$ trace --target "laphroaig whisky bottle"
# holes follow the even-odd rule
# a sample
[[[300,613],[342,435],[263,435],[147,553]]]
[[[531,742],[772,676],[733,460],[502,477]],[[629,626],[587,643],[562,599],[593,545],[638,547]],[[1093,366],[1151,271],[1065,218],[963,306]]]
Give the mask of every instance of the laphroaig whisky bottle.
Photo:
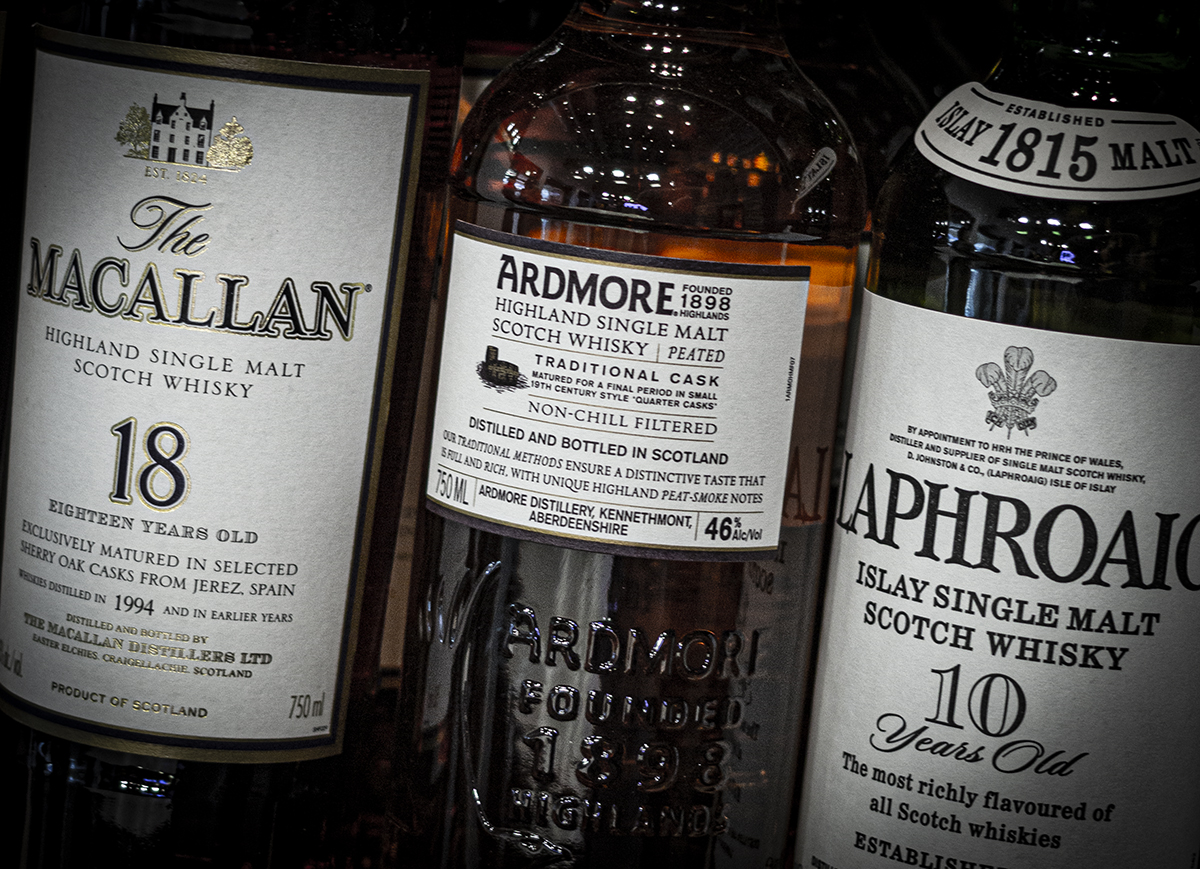
[[[21,781],[5,763],[5,791],[24,795],[22,838],[4,845],[14,864],[33,866],[297,866],[381,860],[385,749],[378,714],[391,707],[376,691],[380,636],[439,234],[461,55],[443,3],[284,3],[127,3],[48,4],[39,30],[15,355],[0,595],[0,685],[5,710],[23,724]]]
[[[425,580],[412,596],[400,707],[413,717],[402,737],[404,853],[430,866],[772,866],[786,854],[829,482],[829,460],[856,245],[866,214],[861,170],[842,121],[790,60],[768,4],[693,0],[667,5],[584,0],[552,38],[499,76],[468,116],[456,147],[451,179],[453,234],[440,310],[443,319],[424,532]]]
[[[955,866],[1122,867],[1191,865],[1198,860],[1200,787],[1194,636],[1200,620],[1200,475],[1195,432],[1200,419],[1200,257],[1200,147],[1194,89],[1195,9],[1183,4],[1060,3],[1018,4],[1014,41],[993,76],[950,93],[917,129],[917,150],[888,181],[879,202],[830,567],[796,866]]]

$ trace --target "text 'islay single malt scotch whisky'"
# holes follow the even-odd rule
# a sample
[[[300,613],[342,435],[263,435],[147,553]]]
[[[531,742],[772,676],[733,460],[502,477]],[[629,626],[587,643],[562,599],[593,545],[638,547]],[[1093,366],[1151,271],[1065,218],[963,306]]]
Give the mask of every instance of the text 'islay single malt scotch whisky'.
[[[1200,620],[1200,476],[1195,433],[1200,420],[1200,258],[1200,144],[1190,56],[1196,35],[1194,10],[1178,3],[1136,9],[1113,3],[1018,4],[1014,42],[991,78],[959,87],[934,108],[916,132],[916,150],[886,183],[878,208],[838,503],[796,861],[806,867],[1105,867],[1190,866],[1198,860],[1200,788],[1194,636]]]

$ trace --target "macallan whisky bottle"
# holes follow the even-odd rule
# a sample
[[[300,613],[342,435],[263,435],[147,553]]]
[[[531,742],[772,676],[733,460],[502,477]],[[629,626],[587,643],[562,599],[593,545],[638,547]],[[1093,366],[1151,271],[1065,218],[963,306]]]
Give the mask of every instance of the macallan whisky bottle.
[[[423,533],[424,576],[412,592],[402,684],[398,815],[402,852],[419,865],[450,867],[583,866],[778,866],[787,852],[823,539],[830,452],[856,248],[865,218],[863,175],[844,123],[789,58],[770,3],[693,0],[670,4],[582,0],[554,36],[501,73],[466,118],[451,167],[451,246],[437,313],[442,320]]]
[[[1196,9],[1187,4],[1017,3],[1013,41],[992,76],[956,89],[933,108],[916,133],[916,148],[888,180],[874,212],[872,252],[837,505],[795,866],[970,866],[1105,867],[1188,866],[1198,860],[1200,785],[1194,636],[1200,621],[1200,474],[1195,435],[1200,419],[1200,136],[1194,84]]]
[[[397,543],[398,516],[441,224],[462,49],[441,4],[412,0],[397,3],[167,2],[47,3],[38,15],[29,165],[18,295],[0,583],[0,702],[20,736],[5,748],[4,790],[21,795],[19,837],[5,840],[6,865],[37,867],[177,866],[252,867],[359,865],[382,861],[388,698],[379,689],[380,634]]]

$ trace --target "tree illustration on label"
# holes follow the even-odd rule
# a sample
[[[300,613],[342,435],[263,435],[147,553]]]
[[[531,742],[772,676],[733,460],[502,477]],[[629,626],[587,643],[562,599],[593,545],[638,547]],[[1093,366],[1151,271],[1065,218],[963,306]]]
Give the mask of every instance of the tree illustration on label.
[[[181,92],[178,101],[166,103],[155,93],[149,110],[137,104],[132,105],[119,125],[115,140],[130,147],[124,156],[156,162],[188,166],[238,170],[249,164],[253,156],[253,148],[249,138],[242,135],[244,128],[234,116],[214,137],[215,100],[210,100],[208,107],[189,105],[186,92]]]
[[[125,117],[120,124],[115,139],[118,143],[130,146],[126,156],[146,159],[150,157],[151,122],[149,114],[145,108],[136,104],[131,105]]]
[[[208,151],[208,165],[216,168],[239,169],[249,164],[253,156],[253,147],[249,138],[242,135],[244,128],[234,117],[220,129]]]
[[[1043,369],[1029,373],[1033,366],[1034,354],[1029,348],[1010,346],[1004,352],[1004,368],[993,362],[982,364],[976,369],[975,376],[989,391],[988,396],[993,406],[984,419],[992,429],[1001,426],[1007,427],[1009,438],[1014,427],[1026,434],[1037,425],[1033,412],[1039,404],[1038,396],[1049,396],[1057,387],[1057,382]]]

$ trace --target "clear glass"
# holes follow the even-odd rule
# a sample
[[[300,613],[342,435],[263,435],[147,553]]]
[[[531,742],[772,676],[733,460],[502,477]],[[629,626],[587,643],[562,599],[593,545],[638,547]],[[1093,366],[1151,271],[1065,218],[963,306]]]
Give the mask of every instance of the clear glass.
[[[491,229],[578,246],[684,259],[812,266],[812,279],[797,380],[800,388],[780,549],[774,558],[738,562],[641,558],[505,537],[425,512],[419,553],[427,563],[414,576],[401,687],[400,794],[395,820],[402,852],[423,865],[453,867],[574,866],[779,866],[787,860],[796,763],[806,698],[835,416],[856,249],[866,217],[862,173],[843,122],[791,61],[770,15],[756,4],[584,2],[550,40],[500,75],[465,120],[452,170],[450,216]],[[809,187],[804,172],[823,147],[837,155],[834,169]],[[541,632],[541,651],[530,660],[532,620]],[[628,655],[629,665],[604,670],[601,658]],[[721,661],[709,671],[701,645]]]

